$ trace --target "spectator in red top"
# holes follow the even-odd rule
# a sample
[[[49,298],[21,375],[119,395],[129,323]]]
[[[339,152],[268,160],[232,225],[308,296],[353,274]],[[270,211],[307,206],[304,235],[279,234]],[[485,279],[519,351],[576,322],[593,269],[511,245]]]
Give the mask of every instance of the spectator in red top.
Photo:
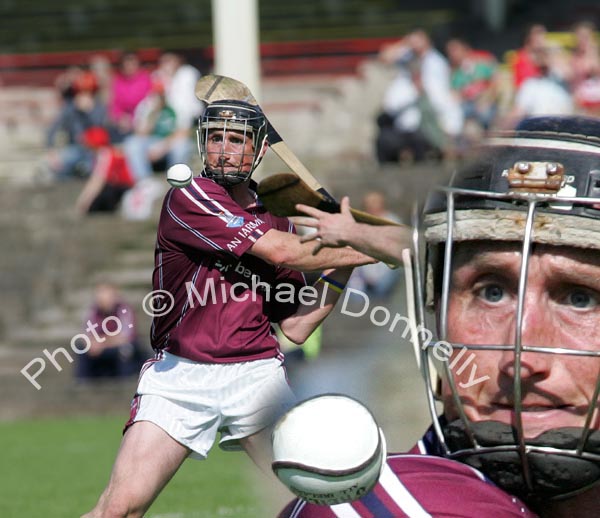
[[[76,204],[77,211],[81,214],[90,212],[111,211],[115,210],[123,195],[134,183],[133,176],[121,151],[117,148],[111,145],[110,138],[108,131],[101,127],[92,127],[85,131],[82,138],[83,144],[95,153],[95,159],[93,171],[78,198]]]
[[[548,75],[560,83],[566,88],[570,79],[571,72],[568,55],[561,46],[554,43],[548,40],[545,26],[538,24],[534,24],[529,29],[525,38],[523,47],[516,52],[516,58],[513,64],[514,85],[518,89],[526,79]],[[540,56],[544,56],[544,64],[540,63]]]
[[[134,111],[137,106],[150,92],[152,88],[151,74],[142,68],[140,61],[135,53],[126,53],[121,58],[118,69],[113,77],[109,105],[109,116],[115,128],[115,139],[119,140],[132,132]]]
[[[529,27],[524,40],[523,46],[516,51],[516,57],[512,67],[513,71],[514,86],[518,88],[525,80],[531,77],[537,77],[541,76],[540,68],[535,57],[535,53],[538,52],[546,46],[546,27],[540,24],[535,24]]]

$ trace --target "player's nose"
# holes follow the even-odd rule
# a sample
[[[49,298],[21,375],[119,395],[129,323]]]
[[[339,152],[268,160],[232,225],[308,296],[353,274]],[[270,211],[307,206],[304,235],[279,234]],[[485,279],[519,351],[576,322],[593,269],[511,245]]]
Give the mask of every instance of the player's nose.
[[[223,141],[221,148],[221,153],[228,154],[233,154],[236,150],[238,145],[234,142],[232,142],[229,138],[225,138]]]
[[[507,337],[506,343],[512,343],[515,347],[503,353],[500,368],[503,373],[513,378],[517,373],[517,367],[522,380],[544,378],[549,375],[552,364],[553,355],[543,352],[521,351],[518,360],[516,356],[517,350],[517,342],[520,338],[521,347],[544,347],[548,348],[560,345],[555,343],[555,325],[551,319],[551,313],[545,310],[536,296],[530,295],[525,298],[523,310],[523,315],[520,328],[517,334],[517,319],[515,314],[513,324],[510,328],[511,337]]]
[[[528,293],[524,299],[523,314],[520,331],[521,339],[522,344],[532,346],[547,347],[560,346],[561,344],[557,342],[557,325],[553,318],[553,313],[545,306],[544,302],[547,298],[537,293]]]

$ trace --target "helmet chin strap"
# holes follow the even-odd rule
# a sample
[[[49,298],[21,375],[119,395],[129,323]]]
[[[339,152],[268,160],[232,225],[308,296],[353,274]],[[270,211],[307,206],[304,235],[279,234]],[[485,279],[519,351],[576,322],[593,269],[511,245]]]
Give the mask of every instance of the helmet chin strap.
[[[250,178],[251,174],[244,173],[240,171],[238,171],[227,173],[221,169],[218,173],[213,170],[209,171],[205,169],[206,177],[211,179],[216,182],[216,183],[225,187],[231,187],[242,183],[246,181]]]
[[[583,428],[567,427],[549,430],[532,439],[526,439],[526,456],[532,487],[528,487],[521,458],[515,429],[509,425],[495,421],[468,423],[479,446],[475,449],[466,432],[464,423],[460,419],[449,423],[444,428],[444,435],[452,452],[449,457],[467,464],[479,470],[498,485],[510,493],[519,497],[534,508],[550,500],[565,499],[583,492],[600,482],[600,429],[591,432],[585,444],[585,448],[579,455],[577,448],[583,432]]]

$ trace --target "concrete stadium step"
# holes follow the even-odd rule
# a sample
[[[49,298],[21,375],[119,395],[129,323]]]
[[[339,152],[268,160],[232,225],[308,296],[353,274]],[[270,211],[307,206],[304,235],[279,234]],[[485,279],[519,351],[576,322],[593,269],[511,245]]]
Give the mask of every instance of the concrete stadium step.
[[[90,278],[91,283],[104,282],[109,282],[118,286],[122,289],[134,287],[146,287],[150,290],[151,286],[153,267],[148,268],[133,269],[121,270],[107,270],[94,272]]]
[[[125,267],[141,267],[153,265],[154,259],[153,250],[128,250],[120,253],[116,258],[116,264]]]
[[[54,88],[34,87],[2,87],[0,91],[0,151],[2,158],[0,165],[0,180],[4,182],[8,181],[15,184],[33,184],[36,178],[40,161],[44,151],[45,133],[46,129],[56,115],[58,108],[58,100]]]
[[[63,347],[68,348],[73,337],[77,334],[82,332],[81,324],[66,322],[62,322],[47,326],[31,326],[18,328],[8,334],[6,341],[11,346],[19,348],[26,347],[30,349],[39,349],[40,354],[44,348],[51,350],[57,347]]]
[[[15,156],[14,152],[9,154],[5,154],[0,164],[0,181],[4,183],[8,182],[14,185],[33,185],[39,177],[40,173],[39,166],[39,162],[36,158],[31,159],[32,154],[24,154],[21,156]]]
[[[56,305],[51,307],[42,309],[41,311],[37,312],[34,318],[34,326],[39,327],[47,327],[68,321],[73,320],[73,308],[69,308],[63,305]],[[86,306],[79,306],[78,309],[79,310]]]

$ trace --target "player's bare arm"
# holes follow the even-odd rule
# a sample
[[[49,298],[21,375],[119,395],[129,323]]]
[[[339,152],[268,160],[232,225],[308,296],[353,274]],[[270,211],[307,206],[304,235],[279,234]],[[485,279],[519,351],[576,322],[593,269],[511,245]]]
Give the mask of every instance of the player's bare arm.
[[[301,204],[297,205],[297,210],[310,216],[292,218],[296,225],[313,228],[317,231],[301,237],[303,242],[318,240],[319,247],[342,247],[349,246],[369,256],[390,264],[400,265],[402,261],[402,251],[411,246],[411,231],[409,227],[397,226],[378,226],[376,232],[373,231],[373,226],[356,222],[351,215],[349,197],[344,197],[341,202],[341,212],[337,214],[331,214],[309,206]]]
[[[297,235],[272,229],[267,232],[250,248],[249,253],[258,257],[272,264],[286,267],[306,272],[321,271],[327,268],[339,268],[359,266],[376,262],[373,258],[351,248],[325,248],[314,254],[314,244],[305,242]]]

